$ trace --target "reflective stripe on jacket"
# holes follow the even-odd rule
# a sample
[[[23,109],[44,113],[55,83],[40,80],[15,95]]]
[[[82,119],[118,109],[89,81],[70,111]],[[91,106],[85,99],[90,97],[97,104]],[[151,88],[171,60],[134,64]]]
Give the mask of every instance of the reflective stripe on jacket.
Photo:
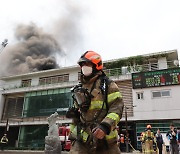
[[[117,92],[113,92],[115,93],[108,94],[107,98],[108,100],[108,104],[109,104],[113,101],[118,98],[122,98],[122,96],[120,92],[119,91]],[[96,101],[91,101],[91,104],[89,110],[97,109],[101,109],[103,105],[103,99],[102,101],[98,100],[94,100]],[[106,109],[106,106],[104,106],[104,109]]]
[[[110,134],[105,136],[106,140],[115,139],[119,138],[118,137],[118,133],[116,129],[112,131],[111,130]],[[81,140],[82,138],[83,142],[86,142],[90,134],[89,134],[85,131],[81,129],[80,132]],[[76,126],[72,128],[74,129],[70,131],[72,132],[71,133],[77,137],[77,126]]]
[[[150,131],[146,131],[143,135],[142,137],[142,141],[151,140],[155,142],[156,141],[154,135],[154,133]]]

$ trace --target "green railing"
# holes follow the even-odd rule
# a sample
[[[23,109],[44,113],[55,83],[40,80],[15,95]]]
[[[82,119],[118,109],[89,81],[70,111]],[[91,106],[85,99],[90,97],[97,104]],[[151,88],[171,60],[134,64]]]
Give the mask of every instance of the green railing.
[[[117,76],[122,75],[122,73],[121,68],[117,68],[113,69],[107,69],[103,71],[105,72],[107,76]]]

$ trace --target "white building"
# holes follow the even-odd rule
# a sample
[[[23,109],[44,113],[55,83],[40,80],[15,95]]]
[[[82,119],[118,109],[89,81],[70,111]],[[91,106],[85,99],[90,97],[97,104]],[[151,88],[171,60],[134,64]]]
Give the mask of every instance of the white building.
[[[123,96],[123,98],[127,110],[128,120],[128,129],[133,146],[140,148],[139,135],[145,128],[147,124],[151,124],[155,130],[159,127],[163,132],[167,131],[170,123],[174,122],[176,126],[180,126],[180,69],[178,63],[178,58],[176,49],[171,51],[160,52],[152,54],[126,58],[113,60],[105,62],[106,70],[107,75],[117,83]],[[9,119],[9,126],[8,137],[10,138],[9,143],[10,147],[15,147],[27,149],[44,149],[44,138],[47,134],[48,127],[46,119],[48,116],[56,111],[60,114],[58,123],[66,124],[71,122],[71,120],[65,118],[65,112],[72,104],[72,100],[70,90],[70,88],[78,83],[79,75],[80,70],[78,66],[73,66],[62,68],[17,75],[2,77],[0,78],[1,82],[0,89],[0,136],[2,136],[5,129],[7,119]],[[170,73],[172,82],[168,81],[165,85],[160,84],[161,79],[158,79],[164,74],[166,74],[164,80],[168,79]],[[123,117],[119,125],[123,134],[125,130],[125,118]],[[138,81],[138,76],[142,78]]]

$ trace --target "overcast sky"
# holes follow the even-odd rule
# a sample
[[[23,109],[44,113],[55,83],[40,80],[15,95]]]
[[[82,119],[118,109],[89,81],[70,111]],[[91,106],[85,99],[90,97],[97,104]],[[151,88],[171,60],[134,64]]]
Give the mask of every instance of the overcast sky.
[[[64,54],[57,56],[60,65],[74,65],[81,54],[88,50],[94,50],[101,54],[104,60],[133,56],[176,49],[180,50],[180,0],[0,0],[0,39],[1,43],[6,37],[8,39],[9,43],[3,52],[4,52],[14,44],[18,43],[18,39],[14,37],[17,25],[22,24],[28,24],[33,23],[47,33],[52,35],[57,39]]]

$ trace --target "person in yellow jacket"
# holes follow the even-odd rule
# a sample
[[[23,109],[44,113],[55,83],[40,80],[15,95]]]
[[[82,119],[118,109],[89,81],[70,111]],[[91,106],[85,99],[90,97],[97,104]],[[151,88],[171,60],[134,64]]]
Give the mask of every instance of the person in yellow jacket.
[[[1,150],[5,150],[3,149],[7,146],[8,142],[7,134],[4,134],[0,141],[1,146]]]
[[[143,138],[143,137],[145,133],[146,132],[142,132],[141,135],[140,139],[142,148],[142,153],[145,153],[145,144]]]
[[[72,141],[72,146],[69,154],[120,154],[120,150],[117,144],[118,137],[118,133],[116,128],[122,116],[123,110],[124,105],[122,100],[122,96],[116,83],[108,78],[103,71],[103,66],[101,56],[97,53],[93,51],[86,51],[80,58],[78,62],[81,68],[81,75],[80,84],[71,89],[73,95],[74,103],[74,107],[70,108],[66,115],[67,118],[72,118],[73,122],[70,127],[71,132],[69,137]]]
[[[154,134],[151,130],[152,126],[151,128],[151,125],[147,125],[147,128],[143,135],[142,140],[142,141],[144,144],[144,153],[153,154],[155,152],[153,147],[153,143],[157,142],[156,141]]]

